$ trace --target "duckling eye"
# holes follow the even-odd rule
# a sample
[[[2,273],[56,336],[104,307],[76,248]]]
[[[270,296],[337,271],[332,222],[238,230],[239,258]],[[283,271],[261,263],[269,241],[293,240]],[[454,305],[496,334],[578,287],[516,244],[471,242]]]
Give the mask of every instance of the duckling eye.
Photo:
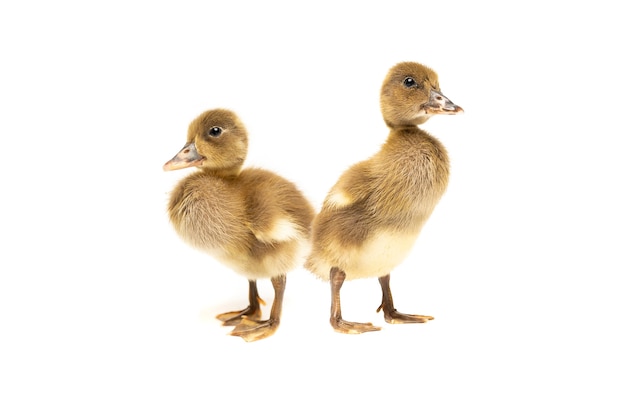
[[[223,130],[219,127],[215,126],[215,127],[210,128],[208,132],[208,135],[212,137],[218,137],[221,135],[222,131]]]
[[[406,77],[403,82],[404,86],[409,87],[413,87],[417,85],[416,81],[411,77]]]

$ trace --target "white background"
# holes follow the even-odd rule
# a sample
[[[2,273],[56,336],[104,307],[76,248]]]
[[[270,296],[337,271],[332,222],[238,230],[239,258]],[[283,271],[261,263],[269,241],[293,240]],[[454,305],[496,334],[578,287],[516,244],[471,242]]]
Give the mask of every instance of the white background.
[[[252,415],[483,416],[625,415],[625,321],[624,120],[624,23],[616,2],[386,2],[170,2],[7,2],[0,6],[0,121],[1,152],[0,414],[4,416],[235,416]],[[443,93],[466,110],[464,115],[435,117],[422,126],[445,143],[452,161],[451,184],[407,261],[392,272],[392,288],[399,311],[433,315],[437,319],[425,325],[387,325],[375,310],[381,300],[377,280],[347,282],[342,291],[345,319],[381,324],[381,332],[354,336],[335,333],[328,323],[330,300],[329,286],[300,268],[289,275],[281,328],[272,338],[250,344],[230,335],[213,316],[247,305],[247,282],[210,258],[186,246],[173,231],[164,212],[169,190],[189,171],[163,172],[161,166],[183,146],[189,121],[206,109],[228,106],[239,114],[250,132],[249,164],[271,169],[295,181],[317,207],[342,170],[376,151],[387,135],[378,107],[378,90],[389,67],[406,60],[422,62],[438,72]],[[259,288],[269,307],[274,294],[267,280]]]

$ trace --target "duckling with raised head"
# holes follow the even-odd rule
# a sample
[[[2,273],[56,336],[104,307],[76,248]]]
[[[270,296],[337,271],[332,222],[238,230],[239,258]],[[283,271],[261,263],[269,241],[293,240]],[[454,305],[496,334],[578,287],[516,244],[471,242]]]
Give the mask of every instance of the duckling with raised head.
[[[234,112],[224,109],[213,109],[205,112],[192,121],[188,129],[186,145],[162,168],[167,171],[196,166],[199,170],[182,179],[171,193],[168,208],[169,217],[175,230],[186,243],[207,253],[249,280],[249,306],[242,310],[224,313],[217,316],[225,325],[235,326],[231,334],[249,341],[259,340],[274,334],[279,325],[286,282],[286,274],[302,264],[310,247],[310,232],[314,209],[295,184],[272,172],[257,168],[242,168],[247,155],[248,139],[246,128]],[[262,314],[256,280],[270,277],[275,295],[268,320],[261,320]]]
[[[440,92],[438,76],[432,69],[415,62],[401,62],[390,69],[381,88],[380,101],[383,118],[390,130],[386,141],[378,152],[370,158],[354,165],[344,172],[325,198],[322,208],[313,221],[312,250],[305,264],[306,268],[322,279],[331,281],[331,324],[337,332],[357,334],[381,329],[371,324],[346,321],[341,316],[340,290],[345,280],[372,277],[378,277],[382,292],[382,302],[377,311],[383,310],[385,321],[389,323],[422,323],[431,320],[431,316],[399,313],[395,308],[390,287],[390,272],[405,259],[430,215],[446,189],[449,175],[449,162],[446,150],[439,140],[418,127],[433,115],[462,113],[463,109],[453,103]]]

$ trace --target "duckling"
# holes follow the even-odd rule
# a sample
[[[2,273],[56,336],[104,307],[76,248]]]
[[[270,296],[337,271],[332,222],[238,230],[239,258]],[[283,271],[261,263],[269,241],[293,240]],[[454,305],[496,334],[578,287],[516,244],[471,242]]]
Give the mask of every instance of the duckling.
[[[203,113],[189,124],[186,145],[162,167],[167,171],[196,166],[199,170],[182,179],[175,187],[169,199],[168,214],[175,230],[186,243],[205,252],[249,280],[249,306],[242,310],[224,313],[216,316],[224,325],[235,326],[231,334],[247,341],[255,341],[271,336],[279,326],[287,273],[302,264],[310,247],[311,223],[315,213],[313,207],[295,184],[272,172],[258,168],[242,168],[247,155],[248,139],[246,128],[234,112],[224,109],[213,109]],[[257,279],[270,278],[275,292],[269,319],[262,321]]]
[[[340,290],[344,281],[361,278],[377,277],[382,290],[382,302],[377,311],[382,310],[387,323],[421,323],[433,320],[432,316],[399,313],[395,308],[390,287],[390,272],[406,258],[422,228],[446,189],[449,175],[449,161],[446,150],[441,142],[418,126],[437,114],[456,114],[464,111],[440,92],[438,76],[432,69],[415,62],[402,62],[391,68],[385,78],[380,93],[380,103],[383,118],[390,131],[386,141],[375,155],[348,168],[328,193],[319,212],[313,221],[312,248],[304,266],[320,278],[331,282],[331,312],[330,323],[336,332],[355,334],[381,329],[369,323],[350,322],[342,318],[340,298]]]

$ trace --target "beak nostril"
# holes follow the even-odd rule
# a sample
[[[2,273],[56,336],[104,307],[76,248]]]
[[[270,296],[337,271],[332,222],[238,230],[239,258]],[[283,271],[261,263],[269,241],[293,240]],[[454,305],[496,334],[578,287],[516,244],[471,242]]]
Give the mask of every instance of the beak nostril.
[[[189,153],[189,151],[187,148],[186,151],[185,149],[183,153],[186,153],[184,154]]]

